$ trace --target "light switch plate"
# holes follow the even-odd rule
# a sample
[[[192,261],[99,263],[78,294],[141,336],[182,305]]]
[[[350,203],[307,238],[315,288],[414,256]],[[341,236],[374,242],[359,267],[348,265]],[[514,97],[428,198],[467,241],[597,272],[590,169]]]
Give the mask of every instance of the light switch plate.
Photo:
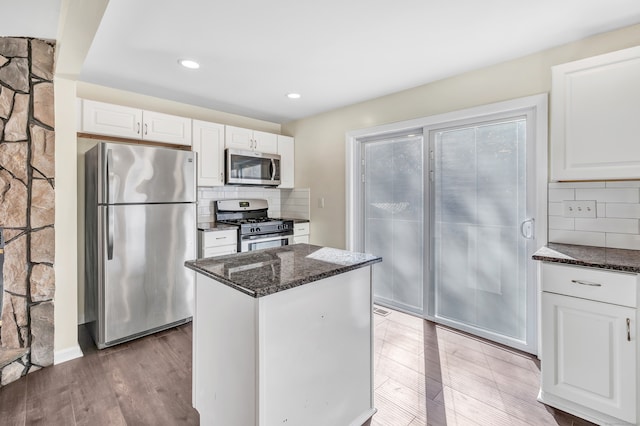
[[[585,218],[596,218],[596,200],[579,200],[575,201],[569,200],[564,200],[563,203],[563,213],[564,217]]]

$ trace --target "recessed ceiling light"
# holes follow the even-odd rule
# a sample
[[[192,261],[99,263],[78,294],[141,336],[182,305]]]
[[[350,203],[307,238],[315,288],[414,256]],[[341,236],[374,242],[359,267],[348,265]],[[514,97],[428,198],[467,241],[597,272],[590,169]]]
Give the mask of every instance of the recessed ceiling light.
[[[291,99],[298,99],[302,96],[298,93],[288,93],[286,96]]]
[[[186,68],[193,69],[198,69],[200,66],[201,65],[197,62],[192,60],[186,59],[181,59],[177,62],[181,65]]]

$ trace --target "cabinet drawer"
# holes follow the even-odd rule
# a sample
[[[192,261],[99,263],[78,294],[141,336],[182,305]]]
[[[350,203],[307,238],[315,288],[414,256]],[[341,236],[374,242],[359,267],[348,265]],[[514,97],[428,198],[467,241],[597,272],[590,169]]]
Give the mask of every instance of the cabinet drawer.
[[[233,254],[237,252],[237,245],[228,245],[226,246],[219,246],[209,247],[204,249],[204,257],[211,257],[224,255],[229,254]]]
[[[637,307],[637,291],[638,282],[636,274],[617,272],[611,272],[593,268],[562,265],[544,262],[542,266],[542,291],[566,295],[625,306]]]
[[[309,233],[309,224],[308,222],[306,223],[298,223],[294,224],[294,235],[308,235]]]
[[[233,245],[237,244],[237,232],[234,228],[233,230],[216,231],[204,232],[204,243],[203,247],[205,248],[228,245]]]

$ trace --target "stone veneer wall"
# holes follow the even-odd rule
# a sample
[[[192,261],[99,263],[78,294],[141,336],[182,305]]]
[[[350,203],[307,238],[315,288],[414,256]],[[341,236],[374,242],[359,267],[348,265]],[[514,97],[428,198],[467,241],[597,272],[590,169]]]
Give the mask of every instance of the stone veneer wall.
[[[26,374],[53,363],[54,237],[54,112],[53,91],[54,43],[37,39],[0,37],[0,225],[3,229],[5,242],[4,254],[2,304],[2,323],[0,327],[0,386],[4,386]]]

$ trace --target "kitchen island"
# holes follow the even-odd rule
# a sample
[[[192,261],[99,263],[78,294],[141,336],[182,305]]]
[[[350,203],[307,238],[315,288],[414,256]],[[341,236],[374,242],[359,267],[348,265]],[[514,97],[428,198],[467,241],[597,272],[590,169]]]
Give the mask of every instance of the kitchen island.
[[[294,245],[186,262],[186,266],[197,272],[193,336],[193,405],[200,412],[201,425],[361,425],[375,413],[373,402],[373,364],[371,266],[383,259],[371,255],[305,244]]]

